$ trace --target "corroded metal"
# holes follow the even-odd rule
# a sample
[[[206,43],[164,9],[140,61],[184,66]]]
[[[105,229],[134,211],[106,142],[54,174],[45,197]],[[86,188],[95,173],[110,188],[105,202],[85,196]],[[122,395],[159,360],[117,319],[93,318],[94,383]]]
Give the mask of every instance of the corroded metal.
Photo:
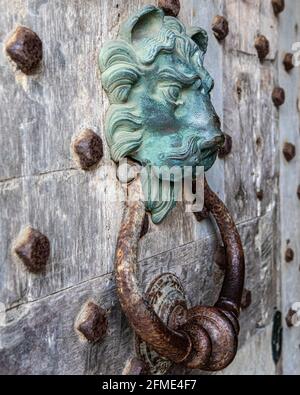
[[[283,154],[288,163],[289,162],[290,162],[295,158],[296,154],[296,148],[294,144],[287,142],[286,142],[283,147]]]
[[[19,26],[8,40],[5,47],[6,52],[11,59],[17,66],[22,72],[28,75],[33,74],[37,69],[42,59],[43,53],[42,46],[42,42],[36,33],[30,29],[24,26]]]
[[[176,332],[165,325],[144,298],[139,288],[135,274],[137,261],[137,251],[143,219],[145,214],[145,205],[143,199],[138,197],[142,195],[141,184],[138,179],[130,185],[128,189],[133,190],[131,194],[138,198],[126,202],[117,244],[115,263],[115,272],[117,289],[121,305],[130,323],[139,337],[154,347],[157,353],[175,362],[179,363],[184,361],[189,353],[191,348],[191,343],[187,335],[183,333]]]
[[[145,207],[142,196],[141,182],[137,180],[128,187],[134,191],[130,195],[139,196],[139,199],[127,201],[119,235],[116,254],[115,266],[117,290],[122,307],[129,321],[143,344],[148,343],[139,354],[145,356],[149,366],[155,355],[153,351],[171,362],[183,363],[190,368],[199,368],[209,371],[215,371],[223,369],[231,363],[237,351],[237,341],[239,329],[238,318],[240,310],[244,281],[244,257],[240,238],[234,223],[225,206],[211,190],[205,181],[205,206],[214,217],[219,228],[227,255],[227,263],[223,285],[218,299],[214,307],[205,307],[199,306],[186,311],[185,304],[180,304],[182,292],[180,286],[172,276],[167,277],[163,276],[156,280],[145,297],[141,294],[135,274],[137,259],[137,247],[145,211]],[[169,362],[159,366],[161,370],[169,368]],[[165,296],[173,293],[176,289],[173,299]]]
[[[164,13],[169,16],[177,17],[180,11],[181,6],[180,5],[180,1],[178,0],[159,0],[158,5],[159,7],[163,9]]]
[[[103,144],[101,138],[93,131],[89,129],[85,129],[77,136],[72,143],[73,155],[75,160],[78,164],[83,170],[90,170],[94,168],[99,163],[103,156]]]
[[[291,263],[294,259],[294,252],[292,248],[288,248],[285,253],[285,260],[287,263]]]
[[[272,0],[272,4],[275,15],[277,15],[284,11],[285,7],[285,0]]]
[[[160,276],[154,280],[147,290],[145,297],[149,305],[164,323],[174,330],[186,322],[187,314],[187,303],[184,290],[178,278],[174,274],[168,273]],[[137,346],[136,346],[138,354],[145,364],[147,368],[146,370],[151,374],[166,374],[173,364],[169,359],[161,357],[149,344],[137,337]]]
[[[223,159],[231,153],[232,149],[232,138],[230,135],[226,134],[225,135],[225,141],[223,145],[219,150],[218,157],[221,159]]]
[[[162,9],[152,6],[145,6],[121,25],[118,39],[105,44],[100,52],[99,63],[103,85],[111,105],[106,117],[106,125],[105,132],[112,159],[118,164],[125,158],[130,158],[142,165],[149,175],[154,168],[158,169],[156,175],[159,185],[157,195],[161,189],[163,194],[171,190],[170,200],[164,201],[150,192],[146,202],[147,209],[151,214],[153,224],[160,224],[176,205],[178,187],[182,182],[184,169],[188,167],[195,173],[199,167],[209,170],[215,162],[219,148],[224,144],[224,135],[221,130],[220,120],[213,106],[210,94],[214,86],[214,81],[203,63],[208,44],[208,33],[200,27],[186,27],[181,21],[171,16],[166,16]],[[165,167],[169,169],[176,168],[178,172],[171,184],[164,182],[165,178],[158,173]]]
[[[75,325],[77,330],[84,338],[90,342],[94,343],[102,341],[105,336],[107,332],[107,328],[108,324],[107,318],[106,311],[92,301],[88,301],[83,307],[77,318]]]
[[[48,238],[39,231],[29,226],[21,232],[19,236],[14,245],[14,250],[16,254],[21,260],[28,270],[33,273],[37,273],[43,271],[45,268],[50,255],[50,243]]]
[[[290,72],[294,67],[293,59],[294,57],[293,53],[286,53],[284,57],[283,62],[284,67],[287,72]]]
[[[272,98],[273,102],[276,107],[279,107],[284,104],[285,100],[285,92],[283,88],[279,87],[275,87],[272,94]]]
[[[229,33],[229,25],[227,19],[223,16],[218,15],[214,17],[212,25],[212,29],[215,36],[219,41],[221,41],[225,39]]]
[[[270,51],[270,45],[269,41],[266,37],[262,35],[258,35],[255,40],[255,47],[257,51],[259,59],[262,61],[266,58]]]
[[[191,168],[190,179],[197,179],[197,168],[203,167],[205,172],[213,166],[220,148],[224,145],[225,138],[220,128],[220,120],[212,104],[210,92],[213,88],[213,80],[204,66],[204,58],[208,44],[208,33],[199,27],[186,28],[183,23],[154,6],[147,6],[140,10],[121,26],[118,40],[107,43],[102,49],[99,58],[103,86],[107,93],[111,106],[107,114],[105,131],[112,159],[119,164],[125,157],[134,160],[146,170],[146,177],[136,176],[128,187],[123,219],[118,239],[115,261],[115,270],[117,290],[121,305],[138,338],[138,351],[151,372],[166,372],[172,363],[183,363],[186,367],[214,371],[222,369],[230,364],[236,353],[239,328],[238,320],[244,281],[244,257],[240,238],[234,223],[225,206],[211,190],[205,180],[204,202],[206,212],[212,214],[220,230],[226,255],[225,276],[219,298],[214,307],[198,306],[191,309],[187,308],[182,287],[175,275],[165,274],[155,280],[145,296],[141,292],[135,274],[137,262],[137,251],[146,210],[150,212],[154,223],[159,224],[176,205],[176,188],[185,178],[184,169]],[[220,40],[228,34],[228,22],[219,18],[214,31]],[[229,135],[220,154],[221,158],[231,151],[232,141]],[[153,176],[153,168],[179,169],[179,173],[165,176],[159,169]],[[163,1],[164,5],[180,3],[173,1]],[[168,200],[161,198],[167,188]],[[260,53],[266,55],[266,42]],[[159,183],[153,187],[154,179]],[[149,178],[151,185],[149,194]]]
[[[289,328],[295,327],[299,327],[300,325],[300,303],[295,303],[289,310],[287,315],[286,318],[286,323]]]

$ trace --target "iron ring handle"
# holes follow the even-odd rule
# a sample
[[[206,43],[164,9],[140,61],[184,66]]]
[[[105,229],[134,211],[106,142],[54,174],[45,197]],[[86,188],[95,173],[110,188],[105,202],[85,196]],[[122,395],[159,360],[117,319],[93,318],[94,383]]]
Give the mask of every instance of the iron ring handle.
[[[126,203],[118,239],[115,261],[115,271],[118,296],[123,310],[136,333],[143,341],[152,346],[157,353],[175,363],[182,363],[189,368],[198,368],[203,370],[212,371],[222,370],[230,364],[236,355],[239,329],[238,319],[244,282],[244,254],[239,234],[233,220],[224,204],[210,188],[205,179],[205,206],[213,216],[220,231],[227,257],[227,262],[223,284],[218,300],[214,307],[197,306],[187,311],[186,323],[174,329],[167,326],[158,316],[149,304],[141,292],[135,275],[137,260],[138,243],[145,212],[145,206],[142,198],[127,201]],[[135,181],[129,187],[136,196],[142,196],[140,181]]]

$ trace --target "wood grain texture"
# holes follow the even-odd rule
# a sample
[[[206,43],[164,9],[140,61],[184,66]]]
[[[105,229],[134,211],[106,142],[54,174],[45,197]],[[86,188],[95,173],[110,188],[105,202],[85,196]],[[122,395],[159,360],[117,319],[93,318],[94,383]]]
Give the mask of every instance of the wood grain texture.
[[[107,274],[82,283],[78,285],[29,302],[20,303],[7,311],[4,326],[0,328],[1,343],[0,360],[0,374],[121,374],[127,360],[134,352],[134,338],[133,333],[120,309],[116,294],[113,274]],[[223,273],[212,260],[217,242],[216,237],[209,238],[180,247],[139,262],[139,278],[144,292],[155,277],[164,272],[172,272],[179,276],[185,288],[191,306],[198,304],[213,304],[216,300],[221,286]],[[91,299],[108,311],[108,332],[103,343],[94,345],[82,342],[74,329],[74,322],[83,304]],[[250,335],[257,333],[257,327],[262,318],[260,308],[261,289],[255,285],[260,281],[259,258],[256,250],[246,248],[246,262],[257,262],[257,271],[247,273],[247,286],[252,289],[253,303],[250,309],[242,313],[240,347],[244,344]],[[240,226],[240,233],[245,247],[255,244],[255,236],[260,223],[256,220]],[[265,283],[273,281],[271,276]],[[270,224],[270,218],[264,221]],[[270,318],[265,323],[270,323]]]

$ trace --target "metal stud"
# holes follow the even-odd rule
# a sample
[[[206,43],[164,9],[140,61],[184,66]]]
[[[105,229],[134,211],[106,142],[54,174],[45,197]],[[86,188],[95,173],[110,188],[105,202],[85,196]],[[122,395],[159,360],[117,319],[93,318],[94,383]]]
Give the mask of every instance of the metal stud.
[[[75,323],[75,328],[84,339],[90,342],[94,343],[102,341],[106,334],[107,330],[107,320],[106,311],[92,301],[88,301],[83,307],[78,316]]]
[[[274,12],[276,16],[282,12],[284,11],[285,7],[285,0],[272,0],[272,4]]]
[[[33,74],[37,69],[42,59],[42,42],[38,36],[35,32],[28,28],[23,26],[19,26],[8,40],[5,46],[6,52],[10,58],[17,66],[21,71],[27,75]]]
[[[214,18],[212,25],[212,29],[216,38],[220,41],[224,40],[227,36],[229,33],[229,25],[227,20],[225,17],[218,15]]]
[[[292,248],[288,248],[285,253],[285,260],[287,263],[291,263],[294,259],[294,252]]]
[[[219,151],[218,156],[220,159],[224,159],[225,157],[229,155],[232,150],[232,137],[230,135],[226,134],[225,135],[225,141],[223,147],[221,147]]]
[[[259,59],[262,61],[266,58],[270,51],[270,45],[268,40],[265,36],[261,35],[258,35],[255,41],[255,47],[257,51]]]
[[[15,243],[14,247],[14,251],[29,271],[33,273],[37,273],[43,271],[47,263],[48,259],[50,255],[50,243],[47,237],[37,230],[32,228],[33,227],[28,226],[21,232],[18,238]]]
[[[180,5],[180,1],[178,0],[159,0],[158,5],[159,7],[163,9],[164,13],[169,16],[177,17],[180,11],[181,6]]]
[[[285,100],[285,92],[283,88],[279,87],[275,87],[272,94],[272,98],[273,102],[276,107],[279,107],[284,104]]]
[[[284,145],[283,150],[283,154],[285,158],[288,162],[290,162],[295,158],[296,154],[296,149],[295,145],[294,145],[290,143],[286,142]]]
[[[291,53],[286,53],[283,60],[283,64],[286,71],[289,72],[294,68],[293,57],[295,56]]]
[[[103,156],[103,144],[101,139],[96,133],[89,129],[85,129],[75,138],[72,144],[73,154],[75,160],[78,164],[83,170],[91,170],[99,163]]]

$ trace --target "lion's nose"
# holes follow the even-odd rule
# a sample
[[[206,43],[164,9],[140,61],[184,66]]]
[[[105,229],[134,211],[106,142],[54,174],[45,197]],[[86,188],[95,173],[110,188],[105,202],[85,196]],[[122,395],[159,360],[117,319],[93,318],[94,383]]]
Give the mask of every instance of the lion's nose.
[[[224,134],[219,134],[210,139],[205,143],[204,143],[202,147],[207,149],[215,147],[219,147],[219,148],[223,146],[225,142],[225,139]]]
[[[221,134],[213,138],[214,144],[219,146],[221,147],[223,146],[225,142],[225,138],[224,134]]]

